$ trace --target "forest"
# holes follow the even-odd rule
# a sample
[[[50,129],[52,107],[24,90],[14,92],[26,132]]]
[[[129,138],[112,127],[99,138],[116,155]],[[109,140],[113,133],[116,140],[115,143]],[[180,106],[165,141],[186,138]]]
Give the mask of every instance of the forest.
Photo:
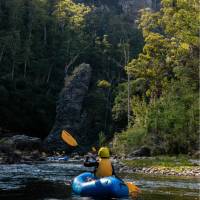
[[[125,153],[143,146],[151,148],[153,155],[164,154],[185,154],[192,153],[198,149],[199,145],[199,54],[199,0],[162,0],[157,8],[148,8],[138,9],[136,14],[124,10],[117,0],[102,1],[84,0],[0,0],[0,123],[1,131],[10,131],[20,133],[24,133],[44,139],[49,133],[53,125],[56,114],[56,104],[65,79],[72,74],[74,69],[83,62],[91,65],[92,73],[89,89],[84,101],[83,106],[86,113],[88,134],[98,136],[100,140],[113,143],[113,151]]]

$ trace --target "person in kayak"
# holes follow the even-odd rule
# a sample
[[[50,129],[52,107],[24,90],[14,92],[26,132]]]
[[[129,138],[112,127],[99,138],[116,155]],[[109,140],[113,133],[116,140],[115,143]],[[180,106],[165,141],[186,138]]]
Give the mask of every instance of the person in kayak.
[[[98,152],[98,156],[99,158],[94,161],[91,162],[90,159],[91,159],[90,156],[87,156],[85,160],[84,165],[86,167],[95,167],[94,173],[97,178],[101,178],[103,177],[115,175],[114,167],[113,166],[110,159],[110,153],[108,148],[106,147],[101,147]]]
[[[87,162],[90,163],[96,162],[98,156],[97,152],[98,153],[95,147],[92,147],[91,152],[90,151],[86,157]]]

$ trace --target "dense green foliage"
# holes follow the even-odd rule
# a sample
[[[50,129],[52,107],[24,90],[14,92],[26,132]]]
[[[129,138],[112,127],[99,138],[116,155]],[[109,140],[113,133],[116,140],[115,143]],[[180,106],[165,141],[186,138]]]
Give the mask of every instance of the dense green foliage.
[[[61,88],[64,76],[64,67],[65,63],[69,63],[85,44],[86,36],[83,36],[83,25],[84,16],[88,13],[90,9],[81,5],[77,5],[69,1],[59,1],[59,4],[52,1],[44,1],[36,0],[32,1],[24,0],[1,0],[0,3],[0,47],[1,51],[0,63],[1,67],[0,71],[1,93],[1,107],[0,126],[11,130],[32,132],[46,133],[51,128],[55,113],[55,97]]]
[[[65,74],[70,74],[75,67],[83,62],[90,64],[92,68],[92,78],[91,85],[88,96],[85,100],[84,105],[88,118],[86,126],[86,130],[90,130],[92,135],[97,135],[102,131],[109,135],[112,131],[112,117],[111,113],[113,98],[113,91],[116,85],[125,77],[124,66],[125,59],[124,54],[125,45],[130,44],[135,44],[135,48],[129,52],[131,56],[136,55],[139,51],[142,41],[142,36],[138,30],[126,20],[125,16],[119,12],[116,4],[108,5],[112,7],[98,7],[95,1],[78,1],[89,3],[87,5],[70,0],[0,0],[0,91],[1,95],[0,100],[0,127],[14,131],[31,133],[38,136],[43,137],[47,135],[53,124],[55,113],[55,105],[58,94],[63,86],[63,82]]]
[[[133,94],[131,102],[133,116],[132,123],[132,127],[126,131],[117,135],[114,141],[114,145],[117,150],[121,152],[127,152],[142,145],[146,145],[151,148],[153,154],[168,153],[188,153],[198,148],[198,140],[199,104],[198,95],[199,87],[198,83],[199,41],[198,35],[199,23],[199,15],[198,10],[200,5],[198,1],[194,0],[188,1],[182,0],[178,1],[168,0],[162,0],[162,9],[158,12],[152,12],[148,10],[144,10],[139,21],[139,27],[142,29],[145,40],[145,44],[142,53],[140,53],[137,59],[133,59],[128,65],[127,70],[132,75],[132,79],[144,79],[146,84],[143,90],[143,95]],[[117,96],[122,99],[117,101],[115,107],[119,107],[118,103],[123,101],[123,97]],[[123,109],[119,109],[118,114],[120,116],[119,112],[123,112]]]

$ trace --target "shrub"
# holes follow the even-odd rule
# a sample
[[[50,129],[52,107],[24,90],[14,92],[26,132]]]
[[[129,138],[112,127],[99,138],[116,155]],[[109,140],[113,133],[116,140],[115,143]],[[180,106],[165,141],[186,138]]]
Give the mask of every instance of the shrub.
[[[115,136],[113,140],[113,152],[115,152],[117,154],[127,154],[143,145],[145,142],[145,137],[146,131],[144,128],[138,127],[133,127],[129,129],[128,130],[121,133],[119,133],[115,134]]]

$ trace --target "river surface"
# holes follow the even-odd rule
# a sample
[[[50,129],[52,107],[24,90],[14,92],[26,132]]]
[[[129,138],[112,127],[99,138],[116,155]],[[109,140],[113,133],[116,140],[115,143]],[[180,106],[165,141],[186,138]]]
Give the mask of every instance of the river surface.
[[[86,171],[87,169],[83,167],[80,163],[76,162],[70,162],[58,163],[53,163],[22,164],[4,165],[0,165],[0,200],[92,200],[92,198],[85,198],[77,196],[72,192],[70,186],[66,184],[67,181],[71,180],[76,176],[82,172]],[[137,199],[140,200],[199,200],[199,192],[200,182],[197,178],[171,177],[150,176],[146,176],[134,174],[121,174],[124,180],[133,182],[141,188],[142,192]]]

